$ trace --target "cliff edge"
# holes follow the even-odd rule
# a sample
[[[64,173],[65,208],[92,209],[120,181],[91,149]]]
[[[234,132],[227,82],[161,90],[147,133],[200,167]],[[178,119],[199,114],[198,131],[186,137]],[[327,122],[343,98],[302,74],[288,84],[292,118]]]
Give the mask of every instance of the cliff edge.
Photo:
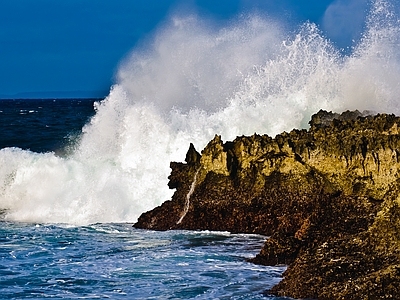
[[[321,111],[311,117],[310,130],[296,130],[278,135],[274,138],[265,135],[241,136],[230,142],[223,142],[218,135],[199,154],[191,144],[184,163],[171,162],[171,173],[168,186],[176,190],[171,200],[152,210],[141,215],[134,227],[158,230],[180,229],[203,230],[219,230],[246,233],[257,233],[270,236],[261,251],[252,261],[256,263],[268,265],[287,264],[288,268],[283,275],[283,280],[268,292],[275,295],[314,299],[399,299],[400,287],[400,118],[393,115],[383,114],[364,116],[356,111],[339,114]]]

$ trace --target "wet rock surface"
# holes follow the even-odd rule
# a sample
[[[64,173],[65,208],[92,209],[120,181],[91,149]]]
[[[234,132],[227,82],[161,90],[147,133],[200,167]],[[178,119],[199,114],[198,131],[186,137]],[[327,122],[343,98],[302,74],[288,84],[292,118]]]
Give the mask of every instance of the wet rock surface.
[[[268,265],[287,264],[288,268],[281,282],[267,293],[296,298],[321,299],[400,299],[400,138],[399,134],[400,118],[393,115],[381,114],[373,116],[365,116],[358,111],[339,114],[321,111],[311,117],[310,130],[296,130],[278,135],[274,138],[264,135],[243,136],[225,144],[218,135],[199,154],[191,144],[184,163],[172,162],[168,186],[176,190],[172,198],[153,210],[142,214],[134,227],[158,230],[182,229],[201,230],[219,230],[246,233],[257,233],[271,236],[252,262]]]

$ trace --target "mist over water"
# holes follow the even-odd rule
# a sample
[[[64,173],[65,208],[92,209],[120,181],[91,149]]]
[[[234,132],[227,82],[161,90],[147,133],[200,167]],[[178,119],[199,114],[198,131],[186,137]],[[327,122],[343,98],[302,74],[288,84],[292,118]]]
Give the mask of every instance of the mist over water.
[[[246,16],[224,28],[215,28],[197,16],[175,17],[155,34],[154,38],[144,46],[134,50],[120,65],[117,82],[106,99],[96,104],[96,114],[82,130],[82,137],[68,156],[60,158],[52,153],[41,154],[10,148],[0,150],[0,208],[7,209],[5,219],[17,221],[83,224],[99,222],[135,222],[141,213],[155,207],[171,197],[173,192],[167,188],[170,161],[182,161],[191,141],[199,152],[215,134],[221,135],[224,141],[255,133],[272,135],[295,128],[306,128],[311,115],[321,109],[339,112],[349,109],[367,110],[400,114],[399,98],[400,58],[400,29],[398,17],[394,12],[390,2],[378,0],[372,3],[362,38],[347,56],[326,39],[315,24],[303,23],[294,33],[285,29],[283,24],[258,16]]]

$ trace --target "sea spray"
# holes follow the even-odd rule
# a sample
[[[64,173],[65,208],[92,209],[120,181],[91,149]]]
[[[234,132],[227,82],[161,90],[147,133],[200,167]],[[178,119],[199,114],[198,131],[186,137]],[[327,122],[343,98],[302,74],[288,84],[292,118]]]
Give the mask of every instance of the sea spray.
[[[221,135],[223,140],[233,139],[239,135],[256,133],[273,135],[296,128],[306,128],[311,115],[321,109],[340,111],[348,109],[369,110],[399,114],[398,96],[400,92],[399,22],[388,1],[375,1],[366,22],[366,31],[350,55],[344,55],[323,35],[315,24],[306,22],[293,34],[276,22],[257,16],[245,17],[225,28],[213,28],[197,17],[177,17],[161,29],[147,46],[134,50],[119,68],[117,84],[112,87],[108,97],[96,105],[96,114],[83,129],[81,137],[68,156],[60,157],[50,153],[39,154],[10,148],[0,150],[0,209],[7,209],[5,219],[19,221],[85,224],[99,222],[134,222],[141,213],[154,207],[171,198],[173,191],[167,189],[170,161],[182,161],[191,141],[200,151],[215,134]]]

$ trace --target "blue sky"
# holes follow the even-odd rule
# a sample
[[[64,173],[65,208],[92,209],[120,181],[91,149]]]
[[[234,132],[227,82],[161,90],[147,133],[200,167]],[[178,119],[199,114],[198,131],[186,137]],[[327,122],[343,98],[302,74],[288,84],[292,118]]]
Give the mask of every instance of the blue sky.
[[[255,11],[278,19],[290,26],[295,26],[307,20],[317,23],[326,36],[340,47],[349,47],[353,39],[359,38],[368,5],[368,0],[280,0],[96,0],[0,0],[0,98],[17,97],[105,97],[114,81],[114,75],[119,62],[139,43],[148,37],[172,15],[177,14],[182,15],[195,13],[214,22],[222,24],[238,15]]]

